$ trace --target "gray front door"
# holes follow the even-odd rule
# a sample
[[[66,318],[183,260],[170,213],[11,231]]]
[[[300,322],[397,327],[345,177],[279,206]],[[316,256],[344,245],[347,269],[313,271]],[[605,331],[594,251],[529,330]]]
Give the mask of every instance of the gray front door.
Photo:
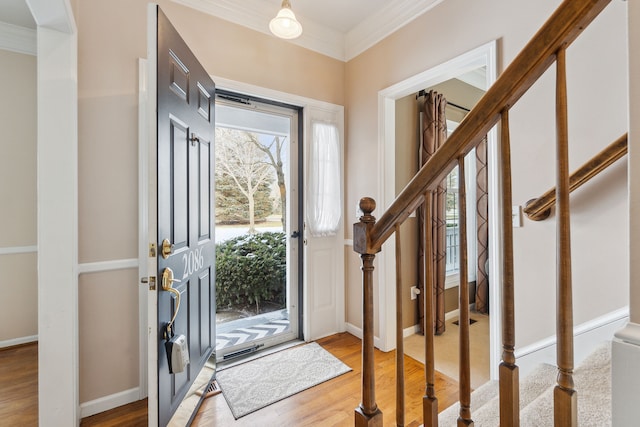
[[[213,141],[214,135],[214,83],[164,14],[157,8],[157,142],[158,280],[158,385],[159,425],[166,425],[214,349],[215,343],[215,256],[213,205],[214,159]],[[170,373],[166,348],[167,327],[177,310],[171,333],[186,336],[191,363],[180,373]],[[170,284],[177,292],[163,291],[163,279],[170,268],[175,281]]]

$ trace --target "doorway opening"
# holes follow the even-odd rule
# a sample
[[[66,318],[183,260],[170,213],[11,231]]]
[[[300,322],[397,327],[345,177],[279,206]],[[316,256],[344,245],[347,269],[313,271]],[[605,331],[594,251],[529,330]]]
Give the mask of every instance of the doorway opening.
[[[496,42],[492,41],[383,90],[379,92],[380,120],[379,138],[380,150],[384,154],[379,167],[384,171],[385,181],[379,198],[382,205],[389,205],[403,186],[402,179],[411,179],[411,166],[406,167],[397,156],[406,144],[395,143],[404,140],[396,134],[405,116],[400,114],[404,107],[411,108],[401,101],[410,96],[415,103],[415,95],[420,91],[435,87],[451,79],[460,78],[482,77],[477,81],[486,89],[496,80]],[[500,287],[495,285],[501,282],[501,243],[499,237],[499,214],[501,207],[498,198],[488,198],[488,249],[489,253],[485,268],[488,272],[489,294],[488,298],[490,307],[500,307]],[[501,356],[501,318],[499,310],[493,310],[488,319],[488,338],[483,338],[488,344],[489,359],[491,363],[489,375],[491,379],[497,379],[498,373],[496,367]],[[379,274],[383,279],[379,287],[380,299],[384,296],[388,299],[399,297],[407,300],[405,306],[413,306],[414,301],[409,300],[410,288],[415,282],[407,284],[406,294],[396,296],[385,284],[394,282],[395,266],[394,256],[382,253],[379,260]],[[496,193],[499,187],[498,167],[497,134],[495,130],[491,130],[487,136],[488,180],[488,194]],[[393,300],[381,309],[380,343],[382,349],[392,349],[395,335],[393,322],[387,320],[394,317],[392,312],[394,305]],[[404,323],[405,337],[413,334],[417,329],[417,325]],[[447,90],[443,92],[448,99],[457,104],[457,95]],[[415,138],[417,124],[409,127],[410,137]],[[447,113],[447,119],[455,119],[454,115],[460,115],[460,111]],[[412,273],[403,274],[404,277],[416,276],[415,269],[411,269]],[[476,71],[484,68],[483,76],[478,76]],[[455,315],[455,308],[447,310]],[[455,331],[457,326],[453,325],[450,329]],[[403,173],[409,174],[406,178]]]
[[[216,286],[216,355],[218,361],[223,361],[300,338],[299,328],[301,313],[300,297],[301,253],[299,249],[300,199],[300,122],[301,110],[297,107],[256,98],[233,92],[218,91],[216,97],[215,196]]]
[[[436,344],[435,365],[436,370],[454,378],[459,374],[458,321],[459,317],[460,263],[459,190],[463,185],[466,189],[467,235],[467,263],[469,296],[471,315],[471,369],[472,387],[477,388],[490,379],[489,346],[489,299],[486,263],[488,259],[487,228],[488,217],[487,166],[486,143],[482,143],[478,149],[473,149],[465,158],[465,183],[458,180],[458,166],[454,167],[444,180],[445,200],[442,213],[446,229],[441,249],[445,259],[444,283],[439,284],[442,310],[436,310],[435,317],[439,325],[434,339]],[[411,94],[396,101],[396,113],[400,116],[410,115],[414,117],[405,130],[399,128],[406,121],[398,120],[399,140],[406,141],[406,134],[421,135],[421,131],[416,132],[414,128],[424,129],[424,94],[432,90],[447,99],[444,113],[446,117],[447,135],[451,134],[486,91],[486,66],[481,66],[420,91],[419,95]],[[422,335],[410,335],[405,340],[405,353],[424,363],[424,339]],[[403,147],[397,150],[397,164],[417,163],[416,159],[423,143],[416,135],[414,147],[410,150]],[[419,260],[405,260],[407,267],[417,271]],[[399,181],[407,180],[410,176],[398,176]],[[418,306],[422,307],[423,299],[418,297]],[[422,323],[420,310],[419,323]]]

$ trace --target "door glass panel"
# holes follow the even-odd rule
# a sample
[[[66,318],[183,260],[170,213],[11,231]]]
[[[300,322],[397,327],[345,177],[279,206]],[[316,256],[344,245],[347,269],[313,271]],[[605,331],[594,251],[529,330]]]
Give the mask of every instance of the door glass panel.
[[[297,110],[253,101],[241,104],[216,100],[215,238],[217,247],[216,256],[216,328],[217,332],[216,353],[220,360],[298,338],[298,238],[290,236],[298,231],[297,168]]]

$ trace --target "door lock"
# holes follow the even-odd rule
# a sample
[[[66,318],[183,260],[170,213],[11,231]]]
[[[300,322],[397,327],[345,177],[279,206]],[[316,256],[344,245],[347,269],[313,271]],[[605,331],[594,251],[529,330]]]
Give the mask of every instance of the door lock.
[[[162,241],[161,248],[161,254],[164,259],[166,259],[172,254],[174,245],[172,244],[171,243],[169,239],[165,239]]]
[[[191,133],[189,140],[190,141],[192,146],[196,146],[196,143],[201,141],[200,140],[199,138],[195,133]]]
[[[155,276],[152,276],[148,277],[142,277],[141,279],[141,283],[146,284],[148,284],[149,290],[153,291],[154,290],[156,289],[156,278]]]
[[[174,279],[173,272],[170,268],[164,268],[162,275],[162,289],[173,293],[176,297],[176,304],[171,321],[167,324],[164,332],[165,348],[167,353],[169,368],[169,372],[173,374],[183,372],[186,366],[190,363],[187,338],[183,334],[176,335],[173,330],[173,326],[180,306],[180,291],[172,287],[172,282],[180,282],[180,280]]]

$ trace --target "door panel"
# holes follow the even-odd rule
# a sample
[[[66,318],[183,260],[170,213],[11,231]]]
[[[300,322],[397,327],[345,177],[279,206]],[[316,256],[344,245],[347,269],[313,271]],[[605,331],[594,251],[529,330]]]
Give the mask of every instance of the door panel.
[[[215,341],[215,305],[214,274],[215,246],[213,238],[213,206],[212,202],[214,165],[212,145],[214,134],[214,124],[211,105],[215,88],[211,79],[162,12],[157,8],[157,180],[158,186],[157,247],[158,285],[157,289],[158,415],[159,425],[163,426],[167,424],[213,350]],[[172,332],[187,337],[190,362],[183,372],[170,374],[165,344],[168,337],[165,330],[176,312]],[[174,293],[163,290],[162,275],[166,268],[172,269],[175,280],[172,287],[180,293],[180,304]],[[162,251],[165,238],[170,243],[169,252]]]
[[[340,174],[339,187],[339,193],[343,194],[343,179],[344,175],[343,166],[343,111],[342,107],[335,106],[330,109],[325,109],[310,107],[305,110],[306,153],[304,157],[305,183],[304,188],[309,189],[306,198],[306,208],[304,234],[304,257],[305,263],[304,278],[305,306],[304,310],[306,318],[304,329],[305,339],[312,340],[345,330],[344,303],[344,217],[340,220],[338,228],[332,233],[317,235],[313,235],[310,231],[312,207],[309,202],[314,195],[310,193],[310,171],[315,169],[311,163],[322,161],[322,159],[314,159],[310,149],[314,137],[313,124],[317,122],[336,126],[340,145],[339,153],[340,161],[339,168]]]

